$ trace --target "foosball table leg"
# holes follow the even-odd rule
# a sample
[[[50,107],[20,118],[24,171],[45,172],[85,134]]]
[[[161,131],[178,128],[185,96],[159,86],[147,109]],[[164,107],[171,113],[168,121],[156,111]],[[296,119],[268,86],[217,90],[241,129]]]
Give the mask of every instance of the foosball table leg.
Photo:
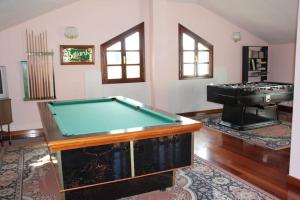
[[[278,106],[277,103],[275,108],[276,116],[276,120],[279,120],[279,115]]]
[[[1,146],[3,146],[3,129],[1,124],[0,126],[1,127],[0,130],[1,136],[0,140],[1,142]]]
[[[9,145],[11,145],[11,137],[10,124],[8,124],[8,128],[9,138]]]

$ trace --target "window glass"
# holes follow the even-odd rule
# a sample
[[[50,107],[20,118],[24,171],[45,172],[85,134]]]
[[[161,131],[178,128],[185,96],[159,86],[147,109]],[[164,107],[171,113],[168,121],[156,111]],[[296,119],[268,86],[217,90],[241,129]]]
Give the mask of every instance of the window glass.
[[[108,66],[108,71],[107,69],[108,75],[108,79],[118,79],[122,78],[122,70],[121,66]]]
[[[197,74],[200,76],[201,76],[205,75],[209,73],[209,64],[198,64],[197,70]]]
[[[118,42],[114,44],[107,48],[107,51],[117,50],[121,50],[121,42]]]
[[[183,33],[183,50],[194,50],[195,48],[195,40],[191,37],[188,35]]]
[[[209,62],[209,52],[207,51],[199,51],[198,54],[198,63],[202,63]]]
[[[139,50],[139,32],[137,32],[129,36],[125,39],[125,46],[126,50]]]
[[[127,78],[140,78],[140,66],[138,65],[128,65],[130,66],[126,66],[126,74]]]
[[[195,72],[195,69],[194,64],[184,64],[183,67],[184,65],[183,70],[184,76],[194,76]]]
[[[208,48],[199,42],[198,43],[198,50],[210,50]]]
[[[139,64],[140,62],[140,53],[138,52],[126,52],[126,64]]]
[[[183,62],[186,63],[194,63],[195,59],[195,55],[194,51],[184,51],[183,54]]]
[[[110,65],[117,64],[121,64],[121,52],[107,52],[107,64]]]

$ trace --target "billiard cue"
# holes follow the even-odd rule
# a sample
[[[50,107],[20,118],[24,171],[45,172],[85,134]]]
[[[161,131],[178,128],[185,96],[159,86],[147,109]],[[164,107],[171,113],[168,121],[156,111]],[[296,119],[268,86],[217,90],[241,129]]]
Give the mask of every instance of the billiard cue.
[[[39,46],[40,56],[39,58],[40,62],[40,66],[41,82],[42,94],[42,98],[46,97],[45,96],[45,90],[44,77],[44,73],[43,66],[44,68],[43,59],[44,54],[42,48],[42,36],[41,34],[43,33],[40,33],[39,36]]]
[[[31,50],[30,48],[31,58],[31,63],[32,77],[33,93],[32,98],[35,99],[36,97],[36,87],[35,72],[35,62],[34,53],[33,40],[34,42],[33,37],[33,31],[31,31],[30,38],[30,46]]]
[[[33,90],[31,98],[33,98],[34,100],[35,96],[35,85],[34,74],[34,70],[33,66],[34,62],[32,55],[33,57],[33,53],[32,40],[32,32],[30,32],[29,35],[29,39],[30,43],[29,41],[30,49],[30,58],[31,74],[32,86]]]
[[[47,95],[46,79],[45,72],[45,60],[46,52],[44,50],[44,38],[43,36],[44,32],[41,32],[40,37],[40,39],[41,43],[40,41],[41,47],[40,46],[42,54],[41,60],[42,64],[41,68],[42,70],[43,89],[44,98],[45,98],[49,97]]]
[[[39,79],[38,75],[39,77],[38,70],[38,50],[36,48],[36,36],[34,33],[33,38],[33,46],[34,54],[35,66],[34,64],[35,68],[35,74],[36,90],[36,99],[39,99],[40,94],[39,83]]]
[[[39,35],[38,33],[35,37],[36,43],[36,50],[38,53],[36,57],[37,59],[37,67],[38,79],[39,95],[39,99],[41,99],[43,95],[42,94],[42,83],[41,68],[41,61],[40,63],[41,54],[40,54],[41,52],[39,48],[40,44],[39,46]]]
[[[35,48],[37,53],[36,58],[37,63],[36,67],[37,71],[37,75],[38,91],[38,98],[41,99],[42,97],[42,88],[41,77],[40,62],[40,58],[39,43],[38,35],[39,34],[35,35]]]
[[[29,94],[29,100],[32,96],[33,90],[32,84],[31,73],[32,73],[31,70],[31,64],[30,49],[30,36],[27,29],[26,30],[27,49],[27,55],[28,63],[27,61],[28,73],[28,78],[30,91]]]
[[[32,30],[32,51],[33,49],[32,53],[33,51],[32,57],[33,55],[33,64],[34,74],[33,79],[34,77],[35,94],[35,100],[38,96],[38,90],[37,77],[36,62],[36,57],[35,52],[36,54],[35,47],[35,38]]]
[[[48,68],[48,50],[46,44],[47,37],[46,36],[46,32],[43,32],[43,38],[44,38],[43,40],[44,52],[47,53],[47,56],[45,56],[45,77],[46,87],[47,97],[48,97],[52,96],[50,94],[50,84],[48,82],[49,75]]]
[[[50,61],[51,63],[48,68],[49,70],[49,84],[51,87],[52,94],[54,98],[56,98],[55,95],[55,83],[54,68],[54,61],[53,50],[51,50],[51,61]],[[47,48],[48,46],[47,40],[46,39]],[[52,76],[52,80],[51,78],[50,76]],[[47,35],[47,32],[46,33]]]
[[[46,97],[48,98],[50,97],[49,90],[49,86],[47,80],[48,75],[47,68],[48,53],[45,45],[45,32],[42,33],[42,38],[43,52],[45,53],[44,58],[44,69],[45,85],[45,89]]]
[[[56,98],[55,92],[56,94],[55,89],[55,81],[54,66],[54,58],[52,54],[52,58],[51,56],[52,60],[52,63],[51,61],[52,65],[51,67],[52,69],[52,78],[53,92],[53,97]],[[51,52],[53,53],[53,49]]]
[[[37,35],[35,33],[34,38],[34,47],[35,55],[36,63],[35,68],[36,66],[35,70],[36,68],[36,73],[37,89],[37,99],[40,99],[40,87],[39,72],[39,61],[38,57],[39,59],[38,47],[37,49],[38,45]]]
[[[53,92],[53,97],[56,98],[55,84],[55,80],[54,65],[54,61],[53,50],[51,50],[52,56],[51,55],[52,60],[51,64],[52,62],[51,70],[52,68],[52,78]]]
[[[45,98],[49,97],[47,95],[47,91],[46,78],[45,65],[45,61],[46,53],[44,49],[44,41],[43,36],[44,32],[42,32],[41,35],[41,49],[43,53],[42,60],[43,66],[42,64],[43,74],[43,78],[44,92],[44,96]]]
[[[28,31],[26,28],[26,42],[27,58],[27,74],[26,74],[28,82],[28,93],[29,93],[28,97],[31,98],[32,93],[32,89],[31,74],[30,58],[29,52],[30,54],[29,45],[29,38]]]
[[[50,72],[51,72],[49,68],[50,67],[49,62],[49,57],[47,57],[46,68],[47,75],[46,79],[48,87],[49,90],[47,91],[49,92],[48,95],[50,98],[51,96],[51,89],[50,76]],[[45,48],[47,52],[49,52],[48,48],[47,37],[47,31],[45,31]],[[52,57],[54,56],[52,55],[51,55]]]
[[[38,38],[39,44],[39,48],[38,46],[40,54],[39,59],[40,65],[39,70],[40,68],[40,72],[41,88],[41,92],[42,90],[41,97],[43,98],[45,97],[44,90],[45,90],[44,87],[44,83],[43,68],[43,54],[41,46],[41,33],[39,33]]]

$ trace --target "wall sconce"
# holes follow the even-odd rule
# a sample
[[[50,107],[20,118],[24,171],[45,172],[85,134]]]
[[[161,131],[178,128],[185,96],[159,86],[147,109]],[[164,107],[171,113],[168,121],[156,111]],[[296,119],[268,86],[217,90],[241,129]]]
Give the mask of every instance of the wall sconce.
[[[66,28],[65,26],[64,34],[66,38],[71,39],[76,39],[79,35],[78,29],[76,27],[72,26],[67,26]]]
[[[232,36],[232,40],[235,42],[239,42],[241,39],[241,33],[239,32],[233,32]]]

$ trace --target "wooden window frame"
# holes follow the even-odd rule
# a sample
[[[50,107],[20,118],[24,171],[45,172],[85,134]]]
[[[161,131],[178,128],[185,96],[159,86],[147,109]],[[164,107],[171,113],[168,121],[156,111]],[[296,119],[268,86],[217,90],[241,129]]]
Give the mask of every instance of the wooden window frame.
[[[129,83],[138,82],[145,82],[145,49],[144,28],[144,22],[141,23],[128,30],[100,45],[101,53],[101,62],[102,82],[104,84]],[[138,65],[136,64],[126,64],[123,58],[125,57],[126,59],[125,38],[126,38],[131,35],[135,33],[135,32],[139,32],[140,47],[139,51],[140,55],[140,77],[138,78],[126,78],[126,66],[134,65]],[[107,51],[107,48],[116,43],[121,41],[121,58],[122,78],[120,79],[108,79],[108,77],[107,68],[108,68],[106,55]],[[112,66],[114,65],[110,65],[108,66]]]
[[[213,45],[196,34],[190,30],[180,24],[178,24],[179,50],[179,80],[196,79],[213,78]],[[196,58],[193,64],[194,64],[195,69],[195,73],[194,76],[184,76],[183,71],[183,63],[184,65],[183,58],[183,51],[184,53],[183,46],[183,35],[184,33],[188,35],[194,39],[195,41],[195,48],[194,52],[195,54],[195,58],[199,57],[198,56],[198,46],[197,44],[198,42],[207,47],[209,52],[209,63],[208,61],[209,67],[209,73],[205,75],[197,75],[197,66],[198,62]]]

